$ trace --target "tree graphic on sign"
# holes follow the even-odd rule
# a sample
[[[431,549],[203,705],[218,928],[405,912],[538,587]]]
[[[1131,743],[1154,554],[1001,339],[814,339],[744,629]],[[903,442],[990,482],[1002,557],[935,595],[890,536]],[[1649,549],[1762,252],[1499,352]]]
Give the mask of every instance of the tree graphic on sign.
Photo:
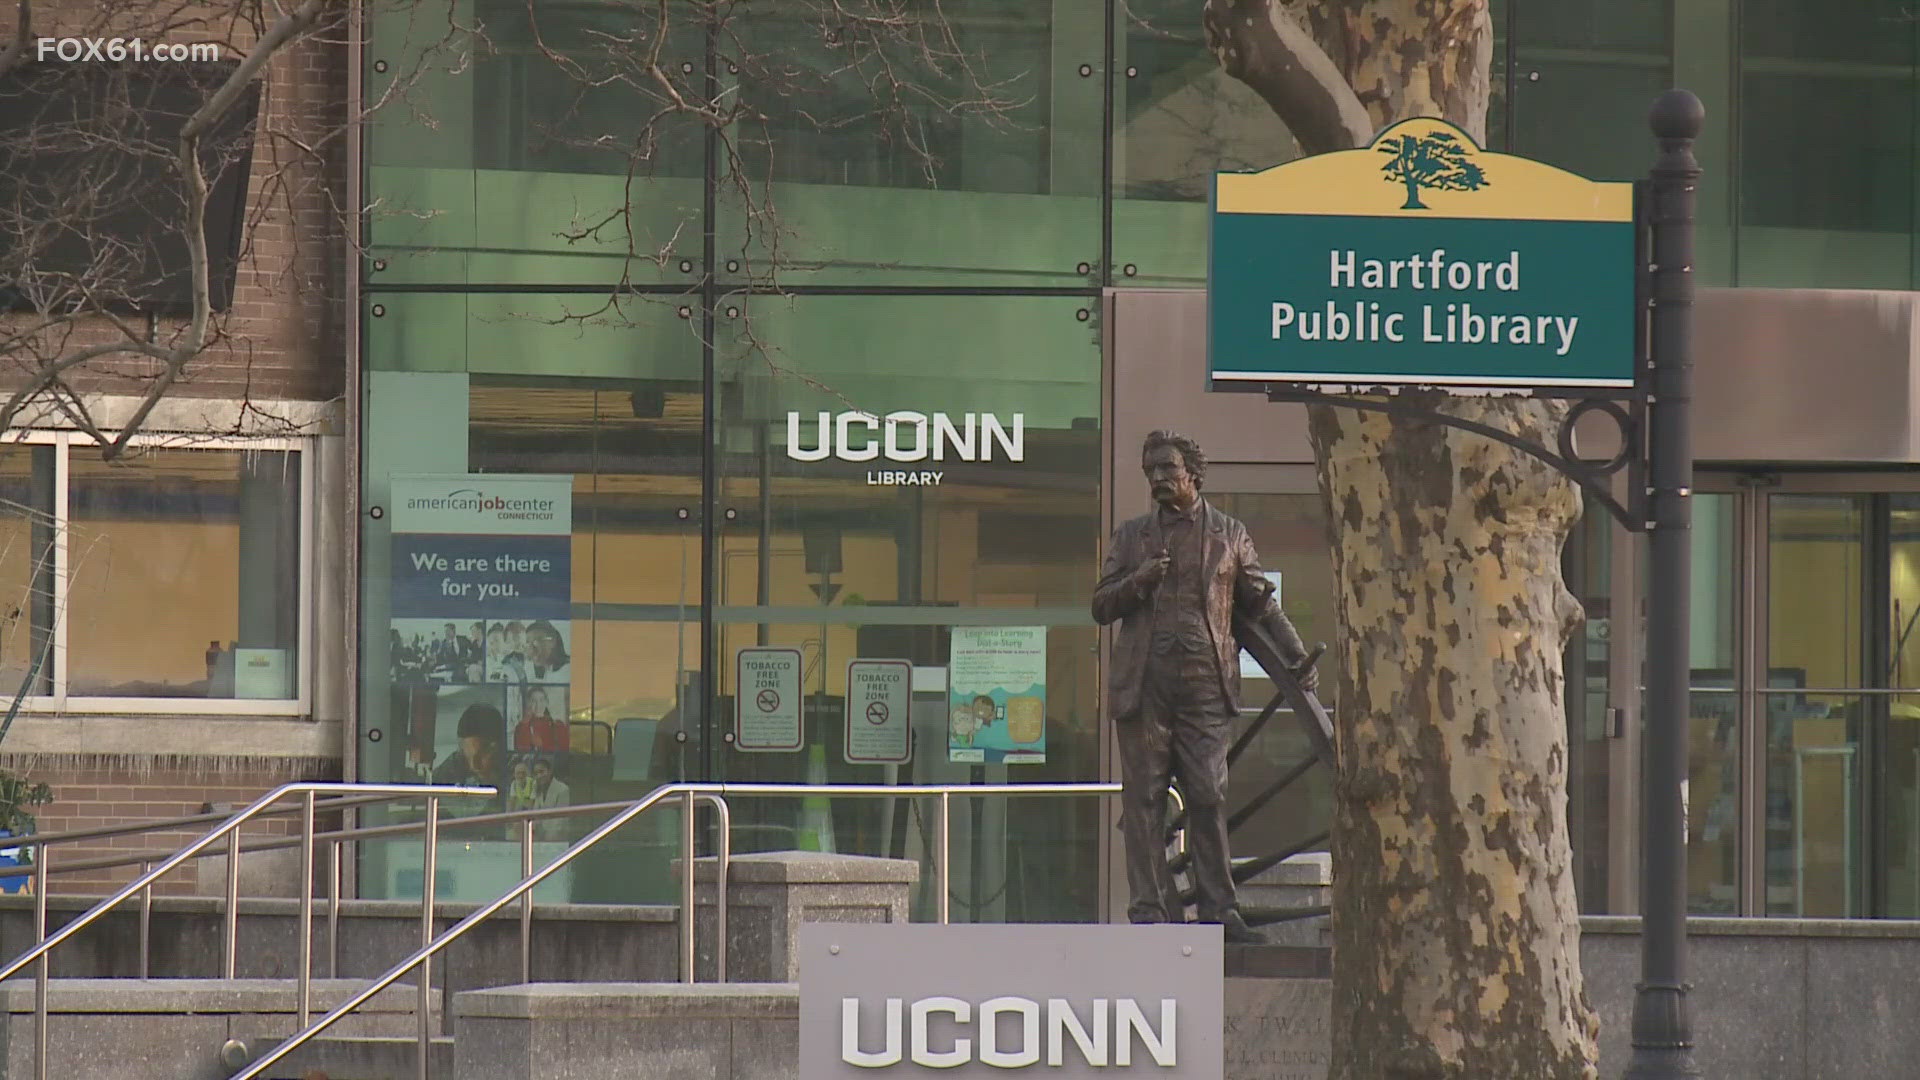
[[[1428,209],[1419,199],[1420,189],[1457,191],[1472,191],[1488,186],[1489,182],[1480,166],[1469,158],[1470,150],[1454,133],[1435,131],[1425,136],[1405,135],[1383,141],[1376,149],[1392,156],[1382,169],[1390,183],[1396,181],[1405,184],[1407,198],[1401,209]]]

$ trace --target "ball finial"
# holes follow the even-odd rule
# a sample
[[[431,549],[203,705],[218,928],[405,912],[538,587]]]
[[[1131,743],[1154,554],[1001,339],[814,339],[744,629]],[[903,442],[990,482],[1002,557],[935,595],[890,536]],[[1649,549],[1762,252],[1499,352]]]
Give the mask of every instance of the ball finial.
[[[1683,89],[1671,89],[1660,95],[1651,107],[1649,120],[1653,133],[1660,139],[1697,139],[1703,127],[1705,114],[1704,105],[1694,93]]]

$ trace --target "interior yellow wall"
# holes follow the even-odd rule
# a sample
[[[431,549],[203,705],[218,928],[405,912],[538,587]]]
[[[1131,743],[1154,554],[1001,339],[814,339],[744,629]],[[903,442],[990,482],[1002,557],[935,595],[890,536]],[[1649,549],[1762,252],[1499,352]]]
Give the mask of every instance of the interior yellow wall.
[[[184,684],[206,679],[205,654],[210,640],[226,645],[238,635],[240,531],[238,525],[112,520],[76,522],[69,550],[72,578],[67,616],[69,684],[74,693],[85,693],[89,685],[118,684],[136,680]]]

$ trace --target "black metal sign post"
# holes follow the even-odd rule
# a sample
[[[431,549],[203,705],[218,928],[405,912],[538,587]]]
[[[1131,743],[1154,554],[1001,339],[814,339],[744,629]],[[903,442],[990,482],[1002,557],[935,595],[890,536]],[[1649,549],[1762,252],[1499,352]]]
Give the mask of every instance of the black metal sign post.
[[[1642,972],[1633,1011],[1630,1080],[1678,1080],[1702,1075],[1692,1060],[1693,1040],[1686,984],[1686,861],[1682,791],[1687,761],[1691,533],[1692,435],[1690,411],[1692,391],[1691,324],[1692,320],[1695,192],[1701,171],[1692,151],[1705,119],[1701,102],[1690,92],[1673,89],[1656,100],[1649,119],[1662,151],[1650,175],[1653,395],[1649,405],[1650,519],[1647,726],[1643,853]]]
[[[1650,111],[1650,125],[1662,150],[1646,182],[1636,185],[1636,301],[1643,317],[1635,387],[1625,395],[1540,389],[1537,396],[1580,397],[1563,420],[1555,448],[1540,446],[1507,432],[1386,394],[1372,397],[1326,393],[1302,385],[1268,384],[1269,400],[1338,406],[1425,420],[1483,435],[1529,454],[1570,478],[1628,530],[1650,535],[1646,730],[1642,854],[1642,976],[1636,990],[1628,1080],[1688,1080],[1702,1075],[1692,1059],[1693,1040],[1686,981],[1686,856],[1682,785],[1685,778],[1690,675],[1689,638],[1692,485],[1691,358],[1695,192],[1701,171],[1692,150],[1704,122],[1704,107],[1693,93],[1677,89],[1661,94]],[[1620,450],[1606,461],[1579,458],[1572,435],[1580,418],[1593,411],[1607,412],[1620,430]],[[1625,499],[1615,499],[1607,478],[1625,469]]]

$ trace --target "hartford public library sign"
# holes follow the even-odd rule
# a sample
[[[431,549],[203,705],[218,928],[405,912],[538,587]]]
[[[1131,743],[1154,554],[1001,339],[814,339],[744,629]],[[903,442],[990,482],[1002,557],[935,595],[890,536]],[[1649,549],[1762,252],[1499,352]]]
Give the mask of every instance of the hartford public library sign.
[[[1218,1080],[1223,1074],[1223,937],[1218,925],[805,924],[799,929],[800,1080],[833,1080],[894,1076],[1003,1077],[1011,1073],[1067,1079],[1150,1076],[1167,1080]]]
[[[1422,118],[1395,124],[1366,148],[1318,155],[1254,173],[1216,173],[1209,278],[1209,371],[1215,389],[1252,388],[1261,383],[1599,389],[1634,385],[1634,232],[1631,184],[1594,182],[1539,162],[1481,150],[1468,135],[1444,121]]]

